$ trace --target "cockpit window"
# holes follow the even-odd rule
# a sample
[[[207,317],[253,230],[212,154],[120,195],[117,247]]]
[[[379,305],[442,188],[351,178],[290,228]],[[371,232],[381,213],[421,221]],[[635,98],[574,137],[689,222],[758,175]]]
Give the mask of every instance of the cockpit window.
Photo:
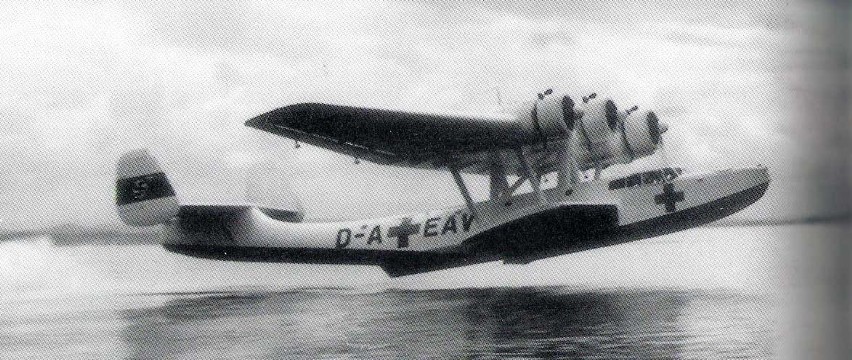
[[[675,179],[676,178],[682,173],[682,169],[678,168],[664,168],[663,171],[664,176],[667,182]]]
[[[626,187],[625,186],[625,179],[621,178],[623,179],[617,179],[609,182],[609,190],[614,190],[622,188]]]

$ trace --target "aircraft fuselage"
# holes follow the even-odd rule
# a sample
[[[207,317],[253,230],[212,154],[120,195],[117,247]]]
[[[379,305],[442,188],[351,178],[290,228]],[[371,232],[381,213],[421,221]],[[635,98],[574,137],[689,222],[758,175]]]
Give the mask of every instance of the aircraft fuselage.
[[[328,223],[296,223],[276,220],[256,208],[248,208],[212,227],[207,224],[195,225],[179,218],[167,223],[162,245],[170,251],[197,257],[242,261],[381,265],[390,275],[402,275],[494,260],[510,263],[524,263],[543,258],[665,234],[714,221],[738,211],[759,199],[768,188],[769,178],[766,167],[756,167],[697,174],[685,174],[670,181],[634,184],[614,189],[610,179],[599,179],[542,190],[543,200],[533,193],[518,194],[507,198],[474,203],[475,216],[466,206],[382,218]]]

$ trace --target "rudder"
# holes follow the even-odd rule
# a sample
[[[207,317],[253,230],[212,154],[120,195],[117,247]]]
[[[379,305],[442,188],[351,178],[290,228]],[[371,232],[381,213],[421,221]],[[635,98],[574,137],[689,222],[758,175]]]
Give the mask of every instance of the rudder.
[[[116,204],[119,216],[124,223],[133,226],[147,226],[161,224],[166,222],[177,214],[180,208],[179,203],[171,184],[154,157],[145,149],[138,149],[123,154],[118,161],[116,172]]]

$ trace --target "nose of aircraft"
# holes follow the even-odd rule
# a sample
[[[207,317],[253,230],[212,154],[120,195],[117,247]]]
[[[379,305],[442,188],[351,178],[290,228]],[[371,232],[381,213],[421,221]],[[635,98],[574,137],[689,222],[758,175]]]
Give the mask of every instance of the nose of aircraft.
[[[768,170],[768,168],[762,165],[758,165],[758,166],[742,169],[742,171],[755,193],[754,201],[762,197],[768,188],[771,179]]]
[[[756,182],[760,184],[764,183],[768,184],[770,181],[770,177],[767,166],[759,165],[749,169],[752,174],[752,176],[756,181]]]
[[[730,197],[732,202],[724,207],[732,213],[738,211],[758,201],[766,192],[768,188],[770,180],[768,169],[765,166],[760,165],[752,167],[747,167],[725,170],[719,174],[724,178],[728,180],[723,182],[729,184],[734,192]]]

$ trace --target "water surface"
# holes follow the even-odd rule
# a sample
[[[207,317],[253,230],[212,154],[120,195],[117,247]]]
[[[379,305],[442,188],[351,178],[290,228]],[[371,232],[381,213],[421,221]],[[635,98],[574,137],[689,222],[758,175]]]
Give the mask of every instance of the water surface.
[[[789,244],[824,236],[824,227],[784,227],[702,228],[662,237],[550,259],[523,266],[509,266],[493,263],[396,279],[387,278],[377,267],[233,263],[189,258],[165,252],[160,247],[147,245],[55,247],[43,239],[0,243],[0,353],[10,358],[447,358],[776,358],[778,314],[785,288],[795,286],[786,275],[787,268],[795,270],[797,263]]]

